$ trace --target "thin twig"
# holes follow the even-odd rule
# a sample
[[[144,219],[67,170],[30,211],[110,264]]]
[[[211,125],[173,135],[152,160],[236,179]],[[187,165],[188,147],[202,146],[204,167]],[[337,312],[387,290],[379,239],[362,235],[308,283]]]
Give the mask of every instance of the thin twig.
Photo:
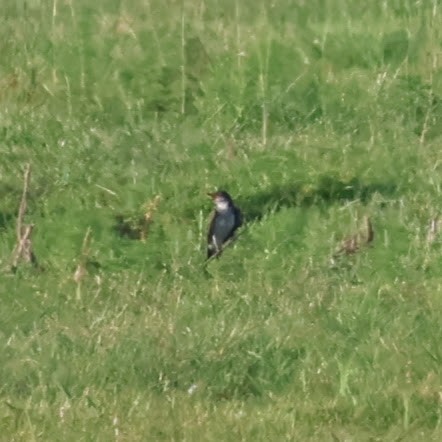
[[[82,256],[84,257],[88,255],[89,251],[90,240],[91,234],[91,229],[92,228],[88,227],[85,235],[83,240],[82,247]]]
[[[95,186],[108,193],[114,196],[118,197],[118,194],[110,189],[107,188],[101,185],[96,183]]]
[[[435,242],[438,236],[440,228],[440,221],[439,216],[436,216],[436,217],[432,219],[428,228],[427,239],[427,243],[430,244]]]
[[[30,262],[37,266],[37,262],[35,256],[32,251],[31,242],[30,238],[34,225],[30,224],[25,226],[22,235],[19,239],[14,251],[13,255],[13,259],[12,268],[15,269],[18,267],[18,262],[22,256],[26,262]]]
[[[17,241],[20,242],[23,234],[22,229],[23,231],[23,220],[26,212],[27,206],[27,196],[29,184],[31,168],[30,164],[28,163],[25,170],[24,177],[24,183],[22,197],[20,204],[17,221],[17,226],[16,231],[17,237]]]
[[[91,229],[92,228],[88,227],[83,240],[82,246],[81,255],[78,262],[77,267],[74,273],[73,278],[76,283],[79,284],[87,272],[86,268],[86,264],[89,254],[89,250],[91,238]]]
[[[29,163],[25,167],[23,191],[18,213],[16,231],[17,243],[14,249],[12,261],[12,270],[15,271],[21,258],[26,262],[33,264],[34,267],[41,269],[39,265],[36,257],[32,249],[31,235],[35,224],[24,224],[24,218],[26,214],[27,206],[27,198],[29,186],[31,167]]]

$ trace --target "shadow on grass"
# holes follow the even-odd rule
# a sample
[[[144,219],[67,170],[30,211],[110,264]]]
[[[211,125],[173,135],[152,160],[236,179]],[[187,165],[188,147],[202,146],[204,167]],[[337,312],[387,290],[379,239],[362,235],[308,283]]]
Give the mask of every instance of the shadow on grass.
[[[358,178],[354,178],[348,181],[344,181],[328,176],[324,176],[319,179],[318,183],[307,186],[300,184],[278,186],[274,186],[267,190],[257,193],[246,198],[238,198],[238,204],[244,213],[245,217],[248,221],[255,221],[261,219],[264,215],[270,211],[277,211],[284,207],[289,207],[293,206],[302,207],[309,207],[315,205],[330,205],[337,202],[359,200],[365,205],[374,194],[378,193],[384,196],[391,196],[396,192],[397,186],[393,183],[380,183],[364,184]]]
[[[13,224],[15,217],[16,219],[16,214],[12,213],[2,212],[0,210],[0,230],[2,230],[8,228],[9,226]]]

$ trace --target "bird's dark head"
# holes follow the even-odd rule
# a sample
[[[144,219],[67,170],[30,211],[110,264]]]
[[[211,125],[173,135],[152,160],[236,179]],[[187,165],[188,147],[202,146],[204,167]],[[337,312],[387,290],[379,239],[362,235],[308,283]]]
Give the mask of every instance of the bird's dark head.
[[[231,196],[225,191],[215,191],[217,192],[208,193],[208,195],[213,201],[218,209],[224,210],[226,209],[233,204]]]

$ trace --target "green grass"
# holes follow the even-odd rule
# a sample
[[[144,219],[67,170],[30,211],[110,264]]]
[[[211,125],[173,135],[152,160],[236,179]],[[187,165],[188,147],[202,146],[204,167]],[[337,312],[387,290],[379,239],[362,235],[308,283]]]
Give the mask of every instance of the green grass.
[[[5,0],[0,21],[0,282],[2,306],[0,310],[0,439],[7,441],[276,440],[349,441],[438,440],[442,439],[441,322],[442,301],[441,236],[433,245],[426,242],[428,223],[440,211],[442,118],[442,9],[438,1],[363,2],[340,0],[283,1],[275,2],[249,0],[149,1],[13,1]],[[248,222],[237,242],[205,269],[205,232],[211,206],[205,192],[226,188],[244,211]],[[26,163],[33,165],[26,222],[35,224],[32,241],[43,272],[22,263],[15,275],[9,271]],[[370,214],[377,234],[372,247],[333,266],[329,259],[340,238],[358,229],[364,214]],[[122,235],[118,217],[133,228],[155,197],[161,198],[145,242]],[[73,279],[87,229],[91,232],[87,274],[78,285]]]

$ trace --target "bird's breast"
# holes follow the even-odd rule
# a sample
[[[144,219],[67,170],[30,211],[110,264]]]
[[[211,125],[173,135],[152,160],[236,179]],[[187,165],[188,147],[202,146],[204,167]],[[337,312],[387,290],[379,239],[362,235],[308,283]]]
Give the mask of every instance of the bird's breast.
[[[235,223],[234,214],[232,213],[228,213],[224,214],[219,214],[217,217],[215,225],[215,232],[214,232],[217,237],[221,239],[229,235],[231,232],[233,228]]]

